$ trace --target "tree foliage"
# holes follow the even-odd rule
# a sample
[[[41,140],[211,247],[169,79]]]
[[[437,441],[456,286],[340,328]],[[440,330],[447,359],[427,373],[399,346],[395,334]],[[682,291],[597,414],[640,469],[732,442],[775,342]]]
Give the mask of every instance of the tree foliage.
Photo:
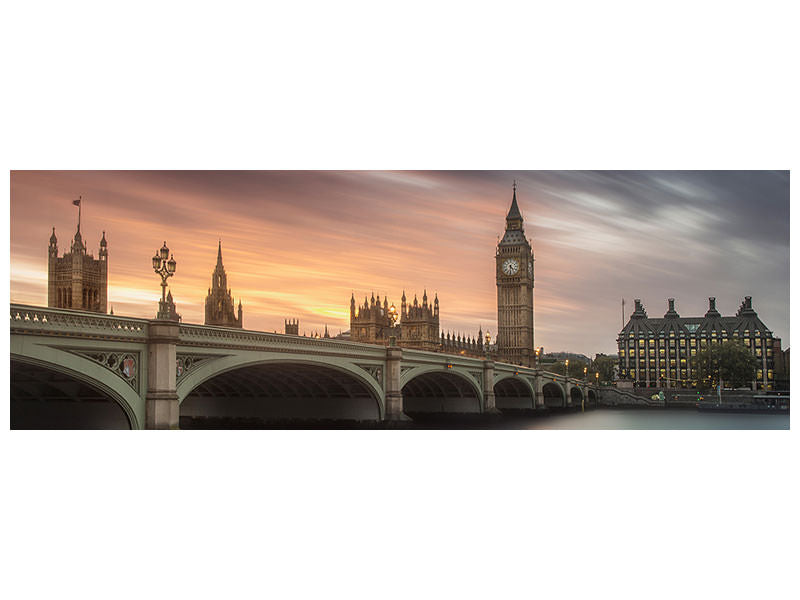
[[[739,342],[731,340],[720,344],[711,344],[691,359],[693,377],[699,389],[703,390],[715,387],[721,381],[724,386],[735,388],[746,386],[754,379],[759,362],[757,358],[743,345]]]
[[[592,371],[599,373],[599,381],[605,383],[613,381],[614,371],[614,367],[617,361],[617,358],[603,354],[598,354],[595,358],[592,367]],[[594,377],[594,373],[591,373],[592,377]]]

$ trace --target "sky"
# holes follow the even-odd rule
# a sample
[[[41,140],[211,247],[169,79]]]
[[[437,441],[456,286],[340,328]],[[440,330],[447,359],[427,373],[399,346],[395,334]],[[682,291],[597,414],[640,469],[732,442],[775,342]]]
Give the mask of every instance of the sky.
[[[626,321],[638,297],[651,317],[662,317],[672,296],[681,317],[704,315],[711,295],[723,315],[733,315],[746,295],[766,325],[789,347],[789,173],[785,171],[601,171],[396,171],[11,171],[11,302],[39,305],[47,304],[47,244],[54,226],[61,256],[75,234],[78,211],[71,200],[82,196],[81,231],[89,252],[97,256],[100,237],[105,230],[109,254],[109,303],[118,315],[154,318],[160,296],[160,279],[152,270],[151,257],[165,240],[177,262],[177,273],[168,282],[183,322],[203,323],[204,305],[221,239],[224,265],[236,304],[242,298],[245,329],[282,332],[285,318],[299,318],[301,334],[321,330],[327,325],[332,334],[349,329],[349,300],[352,292],[360,303],[374,292],[399,306],[401,295],[439,294],[442,330],[475,335],[479,328],[496,332],[495,250],[511,200],[513,179],[517,181],[517,198],[535,254],[535,344],[548,352],[615,353],[624,297]]]

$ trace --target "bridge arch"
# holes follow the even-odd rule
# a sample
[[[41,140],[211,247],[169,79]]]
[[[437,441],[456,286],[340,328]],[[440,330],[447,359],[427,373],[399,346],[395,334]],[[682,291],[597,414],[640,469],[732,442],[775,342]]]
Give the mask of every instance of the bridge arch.
[[[591,405],[596,406],[597,404],[597,395],[594,389],[588,389],[586,393],[587,395],[587,403]]]
[[[570,405],[579,405],[583,402],[584,398],[584,394],[582,389],[578,386],[570,386],[569,393],[570,394],[569,401]]]
[[[403,397],[403,409],[406,414],[418,416],[429,414],[464,413],[482,413],[483,395],[477,381],[468,374],[459,370],[433,366],[431,367],[417,367],[402,375],[400,384]]]
[[[535,389],[526,377],[519,377],[509,373],[502,373],[495,376],[494,386],[495,402],[496,408],[500,410],[521,410],[536,409],[535,401],[536,395]]]
[[[263,354],[250,356],[232,355],[209,360],[187,375],[177,386],[181,418],[212,417],[223,419],[238,419],[247,418],[267,420],[296,419],[321,419],[374,420],[384,418],[384,392],[376,378],[358,365],[325,357],[288,357],[284,355],[266,358]],[[372,372],[383,376],[383,365],[374,365],[381,368]]]
[[[544,401],[544,405],[549,408],[559,408],[566,407],[567,403],[566,395],[562,386],[555,381],[543,382],[541,389]]]
[[[58,429],[137,429],[143,428],[145,407],[142,398],[123,380],[104,367],[90,360],[70,353],[36,345],[36,355],[11,353],[10,381],[11,385],[11,428]],[[28,402],[37,402],[34,410],[30,410]],[[49,389],[50,398],[40,398]]]

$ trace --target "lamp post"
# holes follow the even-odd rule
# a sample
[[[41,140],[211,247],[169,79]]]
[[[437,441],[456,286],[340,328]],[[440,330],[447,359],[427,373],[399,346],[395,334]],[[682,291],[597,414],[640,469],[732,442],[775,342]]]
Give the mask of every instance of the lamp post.
[[[585,366],[583,370],[584,378],[585,381],[587,377],[587,375],[588,367]]]
[[[167,279],[175,274],[176,268],[176,262],[170,252],[165,241],[163,245],[152,258],[152,263],[155,273],[161,276],[162,298],[159,304],[158,319],[177,320],[177,314],[170,294],[169,301],[167,298]]]
[[[565,377],[568,377],[568,373],[569,359],[565,359]]]

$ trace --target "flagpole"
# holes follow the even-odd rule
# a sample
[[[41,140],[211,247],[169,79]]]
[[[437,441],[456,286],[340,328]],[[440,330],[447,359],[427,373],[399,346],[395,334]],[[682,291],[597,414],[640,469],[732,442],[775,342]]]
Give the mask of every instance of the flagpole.
[[[82,201],[81,203],[82,196],[79,196],[78,203],[79,211],[78,230],[80,233],[81,210],[82,208]]]

